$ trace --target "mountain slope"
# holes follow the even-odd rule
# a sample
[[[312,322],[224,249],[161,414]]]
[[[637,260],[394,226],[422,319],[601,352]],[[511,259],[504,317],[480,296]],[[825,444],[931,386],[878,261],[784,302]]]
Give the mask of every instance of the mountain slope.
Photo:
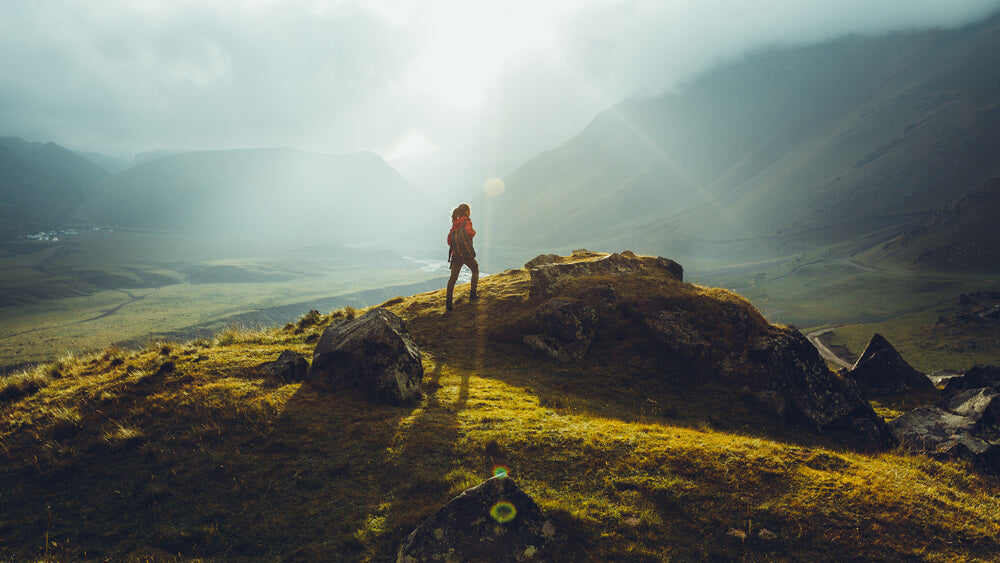
[[[528,354],[519,339],[533,313],[528,271],[514,270],[481,279],[481,300],[444,316],[444,290],[391,300],[384,306],[402,317],[423,354],[425,398],[412,408],[373,405],[351,389],[330,393],[264,376],[261,365],[288,348],[308,355],[325,327],[355,311],[308,315],[280,331],[231,331],[185,344],[159,343],[133,353],[113,348],[86,358],[70,358],[5,380],[0,388],[0,477],[6,485],[0,500],[0,556],[7,559],[391,561],[404,537],[441,504],[502,468],[540,503],[562,542],[552,561],[658,561],[973,560],[994,557],[1000,540],[995,478],[978,475],[963,464],[895,453],[852,452],[807,428],[791,428],[736,398],[741,387],[691,379],[693,375],[658,363],[662,349],[646,348],[636,333],[612,334],[596,339],[592,356],[567,365]],[[718,321],[718,338],[728,338],[725,311],[740,310],[760,323],[762,319],[744,300],[725,291],[640,277],[615,280],[623,312],[638,312],[646,305],[679,307],[708,328]],[[581,292],[608,297],[606,277],[594,277],[574,285]]]
[[[110,174],[84,158],[54,143],[31,143],[15,137],[0,137],[0,221],[15,223],[34,220],[60,221],[92,194],[96,184],[108,178]]]
[[[989,180],[980,187],[970,192],[957,201],[939,210],[905,233],[862,255],[865,261],[879,261],[892,260],[915,266],[944,271],[986,271],[995,272],[1000,261],[1000,224],[997,220],[997,213],[1000,208],[1000,175]]]
[[[625,101],[597,118],[576,138],[528,163],[507,177],[503,194],[480,202],[492,219],[484,230],[496,245],[528,246],[538,240],[558,247],[592,245],[642,248],[684,259],[714,254],[759,257],[781,255],[888,229],[883,241],[905,225],[956,199],[966,190],[1000,171],[1000,62],[1000,17],[961,30],[903,33],[882,37],[851,37],[812,47],[769,49],[711,71],[677,90],[654,99]]]
[[[323,155],[284,149],[250,149],[173,154],[139,164],[115,176],[103,185],[101,193],[74,212],[75,218],[105,225],[214,233],[254,233],[280,236],[303,235],[328,236],[341,243],[359,243],[396,235],[395,227],[406,232],[427,206],[426,200],[377,155],[370,153],[343,155]]]

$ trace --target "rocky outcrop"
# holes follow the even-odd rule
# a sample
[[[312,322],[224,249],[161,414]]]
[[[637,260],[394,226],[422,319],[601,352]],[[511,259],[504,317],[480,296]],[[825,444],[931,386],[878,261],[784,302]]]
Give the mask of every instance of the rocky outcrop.
[[[518,487],[511,477],[498,476],[462,493],[430,516],[405,539],[397,554],[397,563],[412,563],[432,561],[471,561],[494,562],[559,560],[556,549],[558,542],[557,531],[532,498]]]
[[[1000,475],[1000,445],[996,442],[1000,434],[1000,392],[990,388],[982,388],[959,391],[947,397],[937,407],[923,407],[905,414],[890,422],[889,427],[895,438],[907,449],[926,453],[940,459],[958,458],[970,460],[984,471]]]
[[[527,264],[539,264],[529,268],[530,278],[529,301],[539,302],[557,295],[560,287],[568,281],[584,276],[598,276],[622,274],[637,272],[649,268],[661,269],[678,281],[683,281],[683,268],[674,261],[659,257],[640,257],[629,251],[615,253],[595,259],[563,263],[554,263],[541,255]]]
[[[753,339],[742,356],[735,359],[742,379],[747,382],[744,388],[745,395],[767,410],[787,421],[813,427],[821,432],[832,435],[843,442],[863,448],[878,449],[891,444],[893,440],[882,418],[878,416],[855,384],[830,371],[814,346],[796,329],[773,328],[769,334]]]
[[[309,384],[322,390],[334,390],[347,386],[360,387],[370,399],[378,403],[401,404],[418,402],[422,395],[423,369],[419,349],[407,333],[403,321],[393,313],[383,308],[374,308],[361,317],[335,322],[324,331],[317,344],[307,378]]]
[[[974,419],[953,413],[938,407],[922,407],[901,416],[889,423],[890,430],[902,446],[912,451],[922,452],[938,459],[969,459],[982,470],[993,473],[1000,473],[1000,447],[976,435]]]
[[[288,383],[305,381],[308,372],[309,364],[306,358],[301,354],[292,350],[284,350],[276,360],[261,364],[257,367],[257,371],[265,378],[272,379]]]
[[[523,340],[528,346],[561,361],[576,361],[583,358],[593,339],[597,327],[598,315],[594,309],[579,299],[557,297],[544,302],[535,313],[535,322],[540,330],[540,334],[523,335]]]
[[[682,364],[687,364],[698,361],[709,351],[711,346],[709,342],[701,336],[700,332],[694,325],[692,312],[684,310],[678,311],[661,311],[643,321],[659,344],[662,351],[671,356]]]
[[[851,379],[855,381],[860,389],[867,393],[878,394],[890,394],[921,390],[925,391],[935,389],[932,381],[924,374],[911,367],[885,338],[876,333],[871,338],[864,351],[848,374]]]
[[[1000,367],[981,365],[977,365],[967,371],[962,375],[958,377],[953,377],[948,380],[943,392],[945,396],[964,390],[988,387],[1000,390]]]

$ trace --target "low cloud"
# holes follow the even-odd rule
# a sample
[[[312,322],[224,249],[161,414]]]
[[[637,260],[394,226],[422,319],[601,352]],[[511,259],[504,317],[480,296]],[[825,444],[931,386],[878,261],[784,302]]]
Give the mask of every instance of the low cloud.
[[[929,0],[844,1],[815,4],[785,0],[645,1],[584,1],[569,6],[531,1],[446,3],[387,0],[330,2],[325,0],[217,2],[151,0],[125,3],[109,0],[39,2],[12,0],[0,6],[0,134],[61,143],[75,149],[123,155],[160,148],[198,149],[285,146],[324,152],[372,150],[384,155],[409,178],[430,188],[454,192],[504,174],[539,151],[553,148],[583,128],[600,111],[630,95],[656,93],[676,86],[705,69],[766,45],[812,43],[851,33],[873,33],[929,27],[956,27],[1000,10],[1000,0],[967,0],[958,4]]]

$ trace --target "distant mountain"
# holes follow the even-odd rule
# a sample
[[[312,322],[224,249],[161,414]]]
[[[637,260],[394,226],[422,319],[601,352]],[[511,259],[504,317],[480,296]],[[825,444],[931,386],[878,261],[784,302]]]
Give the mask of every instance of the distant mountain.
[[[628,100],[598,116],[582,133],[562,146],[533,159],[505,179],[506,191],[478,203],[490,220],[482,230],[495,246],[638,248],[692,262],[712,256],[727,260],[780,256],[872,234],[885,241],[1000,171],[1000,16],[980,24],[953,31],[931,30],[876,37],[853,36],[811,47],[771,48],[706,73],[684,86],[654,99]]]
[[[996,272],[1000,267],[1000,187],[1000,175],[989,180],[982,186],[970,192],[957,201],[941,209],[905,233],[877,247],[864,255],[867,260],[892,260],[936,270],[987,271]]]
[[[210,233],[247,233],[295,236],[303,235],[331,237],[340,243],[362,243],[407,234],[426,214],[427,200],[376,154],[323,155],[284,149],[249,149],[195,152],[168,155],[137,165],[114,176],[101,186],[102,192],[73,213],[75,218],[101,225]]]
[[[99,153],[89,152],[78,152],[79,155],[92,162],[112,174],[120,172],[132,166],[132,162],[125,159],[111,156]]]
[[[39,221],[60,221],[92,194],[96,185],[110,177],[109,173],[77,154],[54,143],[29,142],[16,137],[0,137],[0,221],[11,223]]]

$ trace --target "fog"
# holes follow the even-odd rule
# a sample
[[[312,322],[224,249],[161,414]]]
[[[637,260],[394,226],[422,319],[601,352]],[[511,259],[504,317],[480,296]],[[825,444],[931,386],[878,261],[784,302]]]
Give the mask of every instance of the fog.
[[[629,96],[653,94],[680,86],[697,73],[759,48],[777,44],[807,44],[853,33],[871,34],[928,27],[956,27],[1000,10],[1000,0],[902,0],[807,3],[786,0],[644,1],[586,1],[570,3],[384,0],[331,2],[327,0],[214,2],[153,0],[135,2],[6,0],[0,10],[0,133],[129,159],[143,151],[281,147],[335,154],[374,150],[416,186],[442,194],[469,193],[490,177],[506,175],[527,159],[572,137],[599,112]]]

